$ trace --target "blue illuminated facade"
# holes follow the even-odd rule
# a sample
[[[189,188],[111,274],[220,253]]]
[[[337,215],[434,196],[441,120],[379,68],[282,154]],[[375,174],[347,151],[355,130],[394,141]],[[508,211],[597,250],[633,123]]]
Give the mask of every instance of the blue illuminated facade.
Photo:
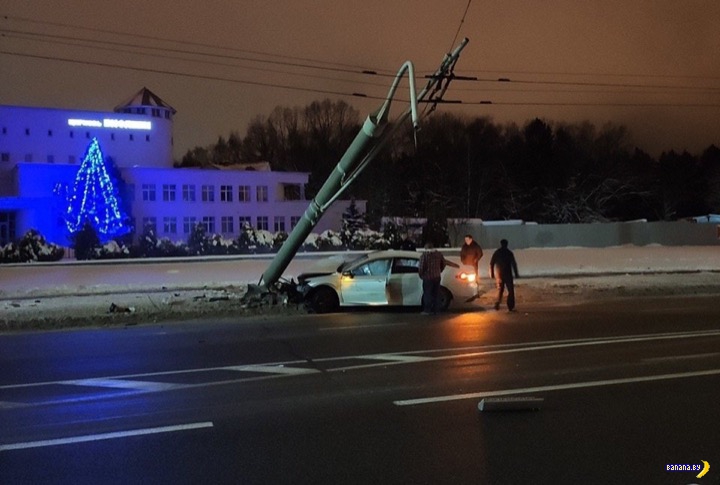
[[[114,167],[122,183],[117,191],[118,208],[128,207],[128,225],[135,228],[136,237],[147,224],[154,227],[157,235],[175,241],[186,240],[194,224],[203,224],[208,232],[233,238],[239,235],[244,224],[272,232],[292,230],[308,205],[304,194],[309,174],[297,172],[272,172],[267,163],[208,169],[181,169],[173,167],[173,118],[176,111],[148,89],[144,88],[110,112],[103,112],[30,107],[0,106],[0,245],[15,240],[31,229],[36,229],[51,242],[68,246],[69,230],[76,229],[71,220],[83,206],[82,198],[71,200],[73,192],[82,193],[89,189],[86,184],[77,185],[86,174],[79,173],[85,161],[87,172],[103,178],[100,161],[92,151],[95,143],[109,166]],[[350,201],[336,201],[316,226],[317,233],[327,229],[339,230],[343,213]],[[114,205],[107,193],[98,188],[93,200]],[[98,224],[114,224],[106,211]],[[361,211],[365,210],[364,201],[355,201]],[[107,226],[108,236],[118,229]]]

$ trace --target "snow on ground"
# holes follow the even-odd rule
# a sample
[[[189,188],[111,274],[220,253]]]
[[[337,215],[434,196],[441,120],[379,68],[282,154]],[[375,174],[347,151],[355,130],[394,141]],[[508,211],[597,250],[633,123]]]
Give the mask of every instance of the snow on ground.
[[[256,283],[271,261],[266,255],[260,258],[218,257],[185,260],[155,259],[129,261],[6,265],[0,266],[0,328],[13,329],[34,327],[51,328],[81,324],[88,325],[125,324],[216,315],[275,314],[279,311],[302,311],[280,305],[275,308],[248,308],[241,299],[250,283]],[[648,246],[623,246],[607,248],[560,248],[515,250],[521,277],[517,284],[518,308],[525,304],[574,302],[586,298],[641,296],[669,294],[720,293],[720,246],[682,247]],[[328,257],[315,255],[295,257],[284,274],[288,279],[306,271],[328,264]],[[482,287],[488,292],[478,301],[482,308],[492,304],[492,283],[485,272]],[[486,271],[493,248],[486,248],[480,269]],[[346,254],[329,257],[332,266],[341,258],[355,255]],[[452,260],[459,252],[450,249],[447,254]]]

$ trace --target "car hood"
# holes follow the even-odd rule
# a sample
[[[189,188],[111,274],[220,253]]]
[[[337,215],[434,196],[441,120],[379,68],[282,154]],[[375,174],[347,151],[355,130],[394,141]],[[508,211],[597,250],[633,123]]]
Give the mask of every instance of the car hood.
[[[318,271],[319,272],[309,272],[303,273],[297,276],[298,282],[302,283],[310,279],[318,277],[330,275],[334,273],[335,272],[330,271],[326,271],[322,272]]]

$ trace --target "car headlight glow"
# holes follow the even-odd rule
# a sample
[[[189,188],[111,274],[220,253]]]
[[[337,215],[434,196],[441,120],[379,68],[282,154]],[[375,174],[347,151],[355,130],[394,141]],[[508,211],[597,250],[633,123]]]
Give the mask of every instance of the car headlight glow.
[[[476,274],[472,273],[468,273],[462,272],[455,276],[457,278],[464,282],[468,283],[472,283],[476,281]]]

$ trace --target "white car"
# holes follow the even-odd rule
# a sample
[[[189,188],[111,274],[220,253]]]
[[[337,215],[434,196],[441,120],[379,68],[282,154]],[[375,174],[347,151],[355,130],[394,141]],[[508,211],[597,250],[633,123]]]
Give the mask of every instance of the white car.
[[[336,311],[339,307],[352,306],[420,306],[422,297],[422,281],[418,275],[418,268],[421,252],[388,250],[372,252],[361,256],[353,260],[343,262],[329,270],[305,273],[298,276],[298,289],[303,296],[310,310],[319,313]],[[460,264],[446,257],[460,267],[446,266],[442,274],[440,293],[440,309],[445,310],[451,305],[466,303],[477,295],[478,289],[475,272],[471,266]]]

